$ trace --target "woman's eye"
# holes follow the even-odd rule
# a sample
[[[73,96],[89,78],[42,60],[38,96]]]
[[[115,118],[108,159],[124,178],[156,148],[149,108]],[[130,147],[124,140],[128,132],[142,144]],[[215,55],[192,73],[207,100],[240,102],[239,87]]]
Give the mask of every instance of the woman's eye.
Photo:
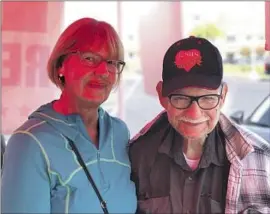
[[[94,58],[92,57],[85,57],[84,59],[88,61],[94,61]]]

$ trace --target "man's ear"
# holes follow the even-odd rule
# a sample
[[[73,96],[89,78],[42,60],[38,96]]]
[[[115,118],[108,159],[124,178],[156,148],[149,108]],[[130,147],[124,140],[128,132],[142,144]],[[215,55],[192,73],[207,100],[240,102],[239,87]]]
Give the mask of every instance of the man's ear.
[[[156,90],[158,95],[161,106],[166,109],[167,107],[168,101],[167,97],[163,97],[162,94],[162,81],[159,81],[156,86]]]
[[[221,107],[220,105],[221,109],[224,105],[225,100],[226,100],[228,90],[228,86],[224,81],[223,86],[222,93],[222,97],[220,101],[220,102]]]

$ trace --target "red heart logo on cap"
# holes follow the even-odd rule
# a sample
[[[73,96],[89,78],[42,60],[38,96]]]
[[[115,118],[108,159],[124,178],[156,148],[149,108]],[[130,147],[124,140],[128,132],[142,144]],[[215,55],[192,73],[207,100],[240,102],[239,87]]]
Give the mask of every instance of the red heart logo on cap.
[[[200,51],[196,49],[192,49],[190,50],[182,50],[177,53],[175,57],[175,63],[178,68],[183,69],[187,72],[188,72],[196,65],[200,66],[202,61],[202,59]]]

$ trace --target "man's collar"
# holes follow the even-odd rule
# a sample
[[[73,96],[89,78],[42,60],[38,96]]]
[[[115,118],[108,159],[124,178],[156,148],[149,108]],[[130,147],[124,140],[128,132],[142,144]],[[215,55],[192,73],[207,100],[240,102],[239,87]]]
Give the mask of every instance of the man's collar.
[[[216,127],[209,135],[207,139],[206,138],[205,147],[203,153],[203,158],[201,159],[200,168],[206,168],[212,163],[218,166],[220,166],[224,165],[225,157],[225,149],[224,142],[220,138],[218,134],[218,128]],[[165,154],[174,159],[178,164],[183,165],[184,158],[182,149],[183,137],[171,126],[166,133],[166,136],[164,136],[163,141],[159,147],[158,152],[161,153]]]
[[[220,130],[218,124],[214,129],[208,136],[207,138],[204,146],[203,157],[201,160],[200,164],[200,168],[205,168],[209,166],[212,163],[218,166],[223,166],[225,163],[226,159],[225,140],[221,138],[221,137],[219,134]]]
[[[235,159],[238,162],[244,158],[249,154],[254,151],[254,147],[252,145],[252,141],[249,137],[249,135],[253,135],[249,132],[248,132],[240,127],[229,119],[223,114],[221,114],[219,120],[219,121],[221,128],[222,132],[223,131],[226,143],[226,148],[228,160],[232,163]]]
[[[226,144],[226,149],[228,160],[232,163],[235,158],[239,161],[241,160],[250,153],[254,151],[254,149],[252,145],[252,140],[250,140],[248,136],[251,134],[247,132],[231,121],[223,114],[221,114],[219,120],[219,124],[220,122],[221,129],[224,133]],[[137,134],[131,141],[132,142],[139,138],[140,137],[146,134],[151,127],[161,118],[166,116],[167,115],[166,111],[162,111]],[[167,146],[162,143],[159,151],[164,153],[168,153],[168,149]],[[170,135],[165,135],[164,138],[163,142],[171,142],[166,140],[167,136],[169,139]]]
[[[172,159],[173,157],[173,155],[171,151],[173,143],[175,130],[174,129],[171,125],[167,128],[169,129],[165,132],[165,135],[160,146],[159,145],[158,151],[159,153],[163,153],[171,157]]]

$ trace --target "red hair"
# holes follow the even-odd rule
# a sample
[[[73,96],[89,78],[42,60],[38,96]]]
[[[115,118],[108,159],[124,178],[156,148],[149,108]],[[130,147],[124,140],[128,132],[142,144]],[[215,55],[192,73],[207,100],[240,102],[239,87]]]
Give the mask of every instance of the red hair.
[[[99,21],[95,19],[91,18],[83,18],[74,22],[67,27],[62,33],[59,37],[53,49],[48,61],[47,66],[48,73],[49,77],[54,84],[59,85],[58,76],[58,70],[61,65],[64,58],[70,52],[79,50],[82,51],[91,51],[95,52],[100,48],[104,46],[104,44],[108,45],[109,49],[109,54],[108,52],[110,58],[124,61],[124,52],[122,43],[117,33],[113,27],[109,24],[103,21]]]

